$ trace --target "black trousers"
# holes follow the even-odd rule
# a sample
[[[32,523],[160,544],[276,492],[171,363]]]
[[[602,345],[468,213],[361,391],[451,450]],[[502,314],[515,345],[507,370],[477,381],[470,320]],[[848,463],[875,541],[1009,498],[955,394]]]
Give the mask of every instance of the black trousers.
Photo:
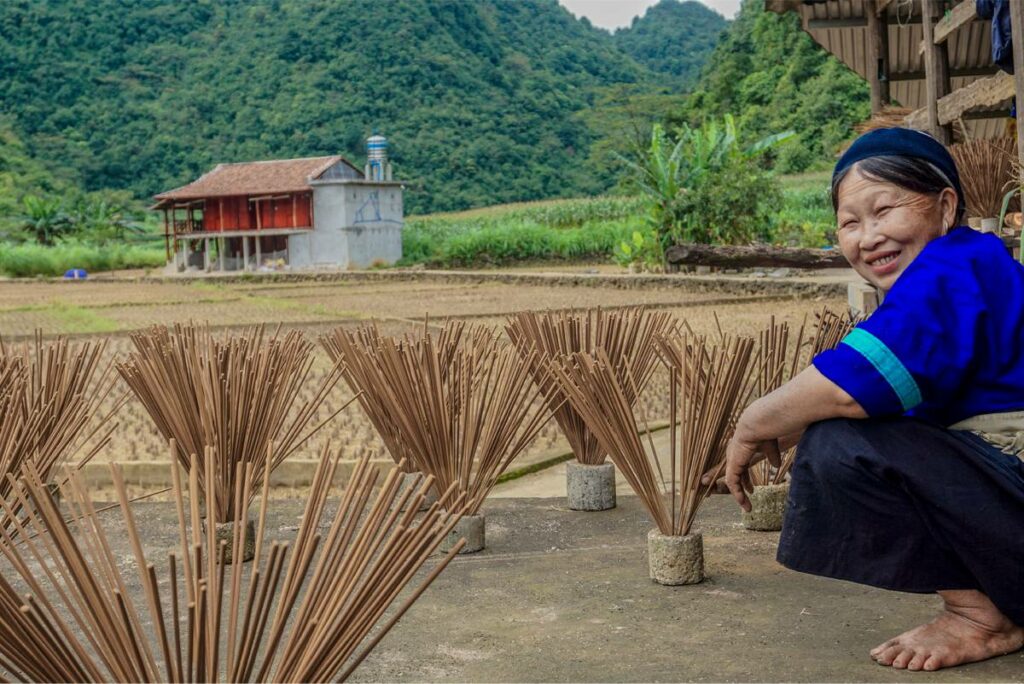
[[[931,593],[941,590],[972,589],[983,591],[1015,624],[1024,626],[1024,461],[1003,453],[972,433],[952,430],[910,418],[856,420],[834,419],[811,425],[800,442],[793,470],[788,505],[778,550],[778,561],[792,570],[906,592]]]

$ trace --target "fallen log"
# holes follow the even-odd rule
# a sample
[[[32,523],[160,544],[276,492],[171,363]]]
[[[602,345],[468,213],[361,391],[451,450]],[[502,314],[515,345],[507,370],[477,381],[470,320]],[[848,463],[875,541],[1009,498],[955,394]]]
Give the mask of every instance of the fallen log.
[[[846,267],[849,264],[838,249],[786,248],[767,245],[735,246],[722,246],[689,243],[670,246],[664,255],[669,266],[696,265],[730,268],[775,267],[786,267],[804,269]]]

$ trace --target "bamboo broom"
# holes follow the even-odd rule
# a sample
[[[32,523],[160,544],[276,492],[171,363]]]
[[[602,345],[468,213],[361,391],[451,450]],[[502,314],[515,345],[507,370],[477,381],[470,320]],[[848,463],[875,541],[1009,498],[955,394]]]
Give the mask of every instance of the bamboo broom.
[[[551,370],[551,360],[578,352],[593,352],[599,348],[603,350],[621,378],[625,380],[625,368],[630,368],[636,382],[635,388],[631,383],[622,383],[630,406],[634,406],[638,398],[634,391],[642,393],[658,364],[654,339],[673,330],[675,324],[670,314],[639,309],[611,312],[595,309],[579,312],[519,312],[511,316],[505,326],[506,332],[524,360],[532,359],[529,369],[534,380],[549,397],[549,408],[579,462],[588,465],[601,465],[606,454],[571,403],[566,401]]]
[[[1016,157],[1016,144],[1010,136],[993,139],[980,139],[970,140],[950,146],[950,151],[955,161],[961,180],[967,206],[968,215],[978,218],[994,218],[1000,215],[1002,200],[1006,184],[1014,179],[1013,170],[1013,161]]]
[[[110,466],[137,574],[134,585],[122,559],[113,552],[110,533],[101,522],[80,476],[73,472],[61,487],[72,514],[68,522],[48,495],[38,470],[30,466],[9,499],[0,504],[13,520],[19,543],[7,530],[0,530],[0,551],[12,568],[0,575],[0,668],[16,679],[26,681],[302,682],[346,679],[455,556],[461,544],[444,556],[403,600],[399,596],[459,519],[456,513],[462,503],[450,490],[418,520],[415,513],[431,482],[425,480],[418,489],[401,488],[398,469],[391,470],[374,496],[379,474],[367,456],[357,462],[334,515],[325,515],[328,494],[342,451],[332,457],[325,446],[294,542],[262,542],[267,520],[269,461],[264,463],[255,561],[247,565],[225,563],[229,551],[238,555],[245,544],[245,526],[236,526],[233,540],[216,543],[211,528],[202,534],[199,471],[204,467],[212,476],[213,462],[196,463],[184,483],[176,455],[171,464],[180,547],[160,570],[147,557],[119,467]],[[254,477],[239,473],[232,495],[244,510]],[[15,502],[29,514],[24,522],[13,516]],[[252,470],[253,463],[237,463],[237,470]],[[209,515],[213,500],[204,498]]]
[[[349,401],[310,429],[317,413],[340,378],[341,369],[336,365],[324,377],[309,400],[299,404],[301,391],[309,378],[314,361],[312,344],[298,331],[266,333],[264,325],[252,327],[242,333],[215,337],[208,328],[189,323],[154,327],[131,335],[134,350],[116,368],[148,412],[163,438],[178,444],[174,456],[184,467],[191,467],[193,456],[213,459],[214,467],[209,471],[204,467],[199,470],[200,488],[213,502],[213,519],[220,524],[236,520],[240,509],[233,500],[239,463],[252,463],[250,497],[259,490],[268,463],[271,472],[348,405]]]

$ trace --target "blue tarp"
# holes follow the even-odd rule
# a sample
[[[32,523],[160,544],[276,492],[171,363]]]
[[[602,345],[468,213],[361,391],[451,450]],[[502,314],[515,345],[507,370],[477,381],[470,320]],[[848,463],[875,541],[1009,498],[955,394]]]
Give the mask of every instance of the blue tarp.
[[[1008,73],[1014,73],[1011,22],[1009,0],[976,0],[976,10],[979,18],[992,20],[992,59],[1000,68]]]
[[[83,269],[71,269],[66,271],[64,275],[64,279],[75,280],[83,280],[87,278],[87,272]]]

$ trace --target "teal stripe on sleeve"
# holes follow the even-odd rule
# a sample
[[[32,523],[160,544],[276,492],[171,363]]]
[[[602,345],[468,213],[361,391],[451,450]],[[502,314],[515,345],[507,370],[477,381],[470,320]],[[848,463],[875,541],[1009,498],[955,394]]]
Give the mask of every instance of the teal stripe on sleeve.
[[[917,383],[901,361],[880,339],[862,328],[855,328],[840,342],[847,345],[859,353],[880,373],[900,399],[905,412],[922,403],[923,399]]]

